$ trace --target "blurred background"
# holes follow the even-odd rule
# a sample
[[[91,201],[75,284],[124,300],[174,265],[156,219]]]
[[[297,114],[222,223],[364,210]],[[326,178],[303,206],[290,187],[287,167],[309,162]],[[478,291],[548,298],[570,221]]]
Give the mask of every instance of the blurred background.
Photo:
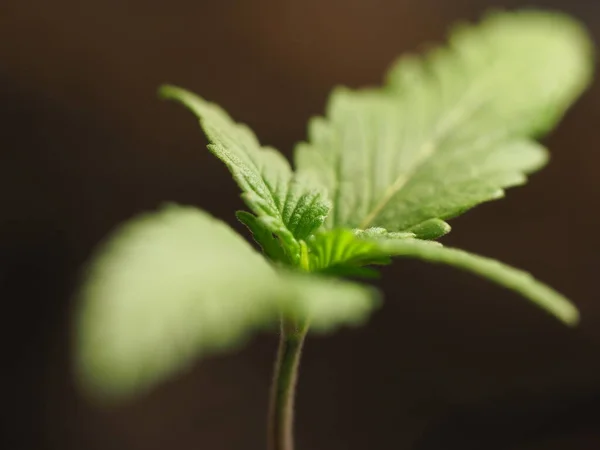
[[[85,402],[75,390],[70,372],[71,316],[77,272],[95,244],[119,222],[168,200],[200,206],[238,228],[232,212],[241,206],[238,191],[224,167],[204,149],[205,142],[192,115],[179,106],[157,100],[155,91],[162,82],[178,83],[224,106],[235,118],[252,126],[263,143],[276,146],[289,156],[294,143],[304,137],[306,118],[322,112],[328,91],[336,84],[358,86],[380,82],[384,71],[397,55],[443,39],[449,25],[459,19],[475,19],[491,7],[535,6],[558,9],[582,19],[596,39],[600,36],[600,3],[592,0],[537,1],[475,0],[169,0],[0,0],[0,343],[0,449],[123,450],[256,450],[265,448],[264,426],[276,337],[262,335],[240,352],[202,361],[192,371],[165,384],[146,397],[114,409],[101,409]],[[550,166],[532,178],[528,187],[511,190],[505,201],[489,203],[452,222],[454,230],[444,242],[498,258],[529,270],[573,299],[584,317],[580,328],[570,330],[514,294],[455,270],[408,261],[386,269],[382,282],[387,304],[366,327],[308,341],[302,367],[297,408],[297,449],[403,449],[426,450],[458,449],[571,450],[600,448],[600,303],[598,299],[598,251],[600,247],[600,153],[596,146],[600,117],[600,90],[596,84],[546,141],[554,153]]]

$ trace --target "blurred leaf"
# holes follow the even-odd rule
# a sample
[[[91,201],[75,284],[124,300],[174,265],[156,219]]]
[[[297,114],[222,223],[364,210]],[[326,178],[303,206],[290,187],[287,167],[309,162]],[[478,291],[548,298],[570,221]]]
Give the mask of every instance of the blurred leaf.
[[[276,270],[244,240],[225,224],[194,208],[171,205],[157,212],[143,215],[128,222],[101,248],[90,269],[84,286],[78,319],[77,366],[81,385],[93,396],[106,401],[120,399],[146,390],[167,377],[184,369],[201,356],[236,347],[245,341],[252,332],[275,324],[281,315],[296,320],[310,320],[313,331],[329,331],[341,324],[360,324],[378,303],[376,291],[353,283]]]

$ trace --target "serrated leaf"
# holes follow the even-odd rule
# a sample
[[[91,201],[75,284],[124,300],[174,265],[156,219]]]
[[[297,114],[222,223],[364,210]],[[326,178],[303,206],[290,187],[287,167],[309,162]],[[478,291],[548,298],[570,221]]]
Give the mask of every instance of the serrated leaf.
[[[449,47],[432,50],[425,58],[405,57],[391,70],[387,88],[356,91],[341,88],[334,91],[330,99],[325,118],[314,118],[309,125],[309,143],[298,145],[295,156],[298,171],[318,177],[328,189],[333,202],[333,209],[327,221],[328,227],[362,228],[379,227],[394,231],[406,231],[430,219],[449,219],[482,202],[501,197],[505,188],[524,183],[527,174],[542,167],[547,160],[546,150],[529,139],[551,129],[587,85],[592,74],[591,44],[584,30],[571,19],[563,15],[529,11],[525,12],[494,14],[477,26],[464,26],[452,34]]]
[[[282,154],[270,147],[261,147],[254,133],[246,125],[235,123],[223,109],[186,90],[173,86],[163,86],[159,93],[165,98],[176,100],[192,111],[199,119],[201,125],[210,143],[208,147],[211,152],[225,163],[243,192],[242,196],[248,206],[258,217],[262,224],[281,239],[294,260],[298,258],[299,246],[298,241],[306,238],[322,225],[331,205],[314,181],[310,182],[306,177],[294,175],[288,162]]]
[[[199,357],[238,347],[254,332],[272,326],[281,316],[296,320],[309,320],[314,331],[328,331],[342,324],[360,324],[378,303],[376,291],[357,284],[277,270],[227,225],[194,208],[172,205],[157,212],[146,214],[125,223],[100,250],[89,269],[82,289],[77,320],[77,375],[82,386],[92,397],[105,401],[115,401],[146,391],[166,378],[187,368]]]

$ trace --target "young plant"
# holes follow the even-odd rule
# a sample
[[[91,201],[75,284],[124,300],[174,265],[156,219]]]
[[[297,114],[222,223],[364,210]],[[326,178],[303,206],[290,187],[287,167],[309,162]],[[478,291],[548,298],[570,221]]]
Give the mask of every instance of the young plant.
[[[592,46],[585,31],[573,19],[554,13],[523,11],[490,14],[478,26],[462,25],[451,33],[449,46],[432,50],[424,57],[404,56],[393,66],[383,87],[358,90],[337,87],[331,95],[325,116],[311,119],[307,141],[296,146],[295,171],[277,150],[261,146],[250,129],[233,121],[223,109],[175,86],[163,86],[161,96],[181,102],[197,116],[210,144],[207,148],[226,165],[240,188],[248,210],[236,213],[262,250],[262,255],[224,223],[197,208],[171,204],[126,222],[101,248],[93,260],[81,291],[76,353],[78,378],[84,391],[103,401],[122,400],[147,391],[168,377],[190,367],[199,357],[238,347],[253,333],[281,323],[280,345],[273,383],[268,442],[272,450],[292,450],[293,396],[302,344],[307,332],[329,332],[342,325],[360,325],[381,302],[376,288],[342,278],[369,278],[377,275],[376,266],[389,264],[394,257],[413,258],[455,266],[518,292],[570,326],[578,322],[578,311],[566,298],[522,271],[481,256],[441,245],[434,240],[451,231],[446,221],[483,202],[503,197],[505,188],[525,183],[526,175],[541,168],[548,160],[546,149],[534,140],[550,130],[587,86],[592,74]]]

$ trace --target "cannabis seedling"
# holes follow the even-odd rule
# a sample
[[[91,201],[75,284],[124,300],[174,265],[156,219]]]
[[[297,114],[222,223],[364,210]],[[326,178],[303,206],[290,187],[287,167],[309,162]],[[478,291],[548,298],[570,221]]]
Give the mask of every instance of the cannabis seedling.
[[[193,207],[170,205],[135,218],[118,229],[93,259],[82,288],[77,327],[77,369],[82,388],[102,400],[119,400],[147,391],[162,380],[190,366],[199,357],[238,346],[254,332],[281,323],[281,336],[271,401],[269,444],[272,450],[292,450],[292,402],[301,346],[308,331],[325,332],[346,324],[361,324],[380,303],[376,289],[344,278],[369,278],[377,273],[374,267],[390,263],[392,257],[416,258],[467,270],[516,291],[569,325],[578,322],[578,312],[566,298],[525,273],[494,260],[444,246],[434,241],[451,230],[446,221],[483,202],[502,197],[505,188],[525,183],[526,175],[544,166],[548,152],[534,140],[550,130],[589,83],[592,73],[592,46],[585,31],[571,19],[560,14],[526,11],[490,14],[477,26],[462,25],[451,33],[449,46],[432,50],[424,57],[404,56],[392,68],[383,87],[358,90],[339,88],[332,92],[325,116],[310,120],[308,140],[295,149],[295,172],[280,152],[260,145],[248,127],[235,123],[221,108],[175,86],[163,86],[161,96],[179,101],[197,115],[209,142],[209,150],[229,167],[250,212],[238,211],[237,218],[247,227],[262,250],[261,255],[226,224]]]

